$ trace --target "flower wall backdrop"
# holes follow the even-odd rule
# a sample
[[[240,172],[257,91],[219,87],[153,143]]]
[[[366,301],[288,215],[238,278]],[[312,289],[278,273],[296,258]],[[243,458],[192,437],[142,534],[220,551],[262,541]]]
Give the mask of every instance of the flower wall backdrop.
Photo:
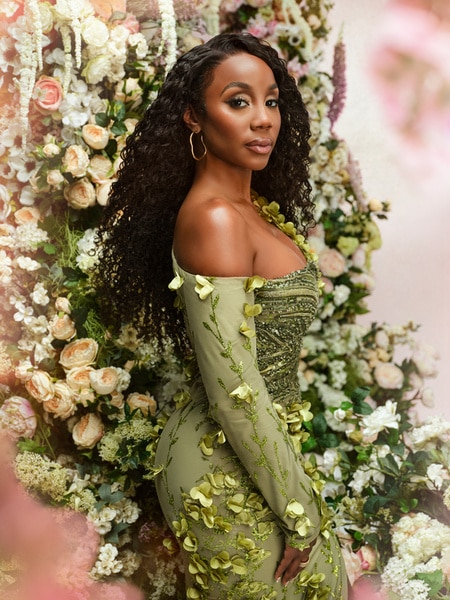
[[[332,5],[324,0],[222,0],[128,0],[3,1],[0,6],[0,218],[0,425],[18,447],[14,463],[16,476],[36,498],[86,515],[101,540],[91,573],[92,581],[124,581],[136,584],[148,599],[184,598],[182,568],[177,556],[177,545],[163,522],[153,487],[154,453],[159,434],[174,405],[187,401],[186,366],[176,361],[169,344],[162,355],[151,340],[138,340],[134,331],[125,327],[119,339],[111,336],[100,319],[89,273],[98,263],[93,244],[96,226],[118,168],[126,138],[155,96],[175,57],[220,31],[246,30],[276,47],[300,87],[311,117],[311,176],[318,224],[309,237],[324,277],[324,294],[299,362],[299,379],[309,410],[285,416],[322,484],[324,496],[333,509],[352,584],[372,576],[381,594],[406,600],[450,597],[450,424],[439,418],[417,423],[413,409],[417,402],[429,403],[432,394],[426,380],[436,373],[436,352],[417,338],[415,323],[359,325],[357,316],[367,312],[365,301],[372,291],[371,254],[382,246],[376,220],[386,218],[389,206],[366,197],[355,160],[332,130],[345,99],[345,47],[342,41],[336,45],[333,73],[324,72],[321,65],[328,32],[327,14]],[[0,588],[7,598],[20,578],[20,562],[12,564],[7,552],[0,555]]]

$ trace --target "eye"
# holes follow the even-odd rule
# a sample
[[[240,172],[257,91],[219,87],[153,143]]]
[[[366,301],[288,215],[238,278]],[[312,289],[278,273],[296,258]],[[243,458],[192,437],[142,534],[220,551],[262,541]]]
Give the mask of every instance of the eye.
[[[270,99],[266,101],[266,105],[272,108],[275,108],[279,106],[279,100],[277,99]]]
[[[234,108],[242,108],[249,105],[248,101],[241,97],[234,97],[227,101],[227,104]]]

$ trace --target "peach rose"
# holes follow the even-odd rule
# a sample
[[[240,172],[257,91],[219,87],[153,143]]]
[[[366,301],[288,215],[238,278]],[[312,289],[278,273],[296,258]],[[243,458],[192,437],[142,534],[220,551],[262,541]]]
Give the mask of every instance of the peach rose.
[[[20,437],[32,438],[36,430],[37,424],[36,415],[30,402],[25,398],[18,396],[12,396],[7,398],[0,409],[0,429],[6,429],[11,438],[17,439]]]
[[[399,389],[402,387],[404,379],[404,375],[400,368],[392,363],[379,363],[375,368],[374,372],[374,376],[376,381],[381,388],[388,389]]]
[[[75,425],[72,431],[72,436],[75,443],[78,447],[90,449],[94,447],[103,436],[104,430],[103,424],[100,418],[95,413],[88,413],[82,417]]]
[[[148,395],[135,392],[129,395],[126,401],[129,406],[131,410],[140,409],[140,410],[144,416],[155,415],[157,404],[153,397]]]
[[[335,249],[326,248],[320,252],[319,257],[319,267],[323,275],[327,277],[337,277],[341,275],[345,272],[346,268],[346,262],[344,256],[339,252]]]
[[[29,223],[37,223],[40,219],[40,213],[38,209],[34,207],[22,207],[14,213],[15,222],[19,225],[23,225]]]
[[[88,172],[93,182],[98,184],[103,183],[109,179],[114,173],[113,168],[113,163],[105,156],[99,154],[92,157],[88,168]]]
[[[96,199],[95,189],[92,183],[87,178],[83,178],[69,186],[64,188],[64,196],[69,206],[78,210],[88,208],[95,205]]]
[[[62,101],[63,93],[61,83],[55,78],[47,76],[41,76],[35,84],[33,98],[38,109],[51,112],[58,110],[59,107]]]
[[[51,333],[55,339],[68,341],[73,338],[76,334],[76,329],[74,323],[67,313],[62,316],[56,316],[50,323],[49,328]]]
[[[25,386],[29,394],[35,399],[40,402],[48,401],[54,396],[54,384],[50,375],[46,371],[36,370],[25,383]]]
[[[108,143],[109,139],[109,131],[103,127],[93,124],[85,124],[82,129],[82,136],[85,142],[92,148],[96,150],[104,149]]]
[[[95,391],[99,394],[104,395],[111,394],[116,388],[119,382],[119,377],[118,370],[114,367],[106,367],[96,370],[92,370],[90,373],[90,379],[91,385]]]
[[[69,386],[64,381],[59,381],[54,384],[54,396],[49,400],[43,402],[43,408],[49,413],[54,414],[54,416],[64,420],[73,415],[76,409],[75,395]]]
[[[83,366],[70,369],[66,374],[66,381],[69,386],[74,392],[78,393],[86,389],[91,389],[90,373],[94,371],[93,367],[89,366]]]
[[[90,338],[81,338],[71,342],[62,349],[59,361],[65,370],[69,370],[76,367],[81,367],[90,365],[94,363],[98,352],[98,345],[96,341]]]
[[[81,146],[77,145],[70,145],[66,150],[63,159],[62,163],[66,171],[70,173],[75,177],[82,177],[86,174],[86,170],[89,164],[89,157],[87,153]]]

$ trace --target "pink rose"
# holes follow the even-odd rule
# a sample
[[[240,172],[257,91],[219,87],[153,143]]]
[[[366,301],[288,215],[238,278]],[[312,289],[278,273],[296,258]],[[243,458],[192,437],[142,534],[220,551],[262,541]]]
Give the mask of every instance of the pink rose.
[[[52,112],[58,110],[62,100],[63,93],[61,84],[58,80],[47,76],[41,76],[35,85],[34,92],[34,102],[39,109]]]
[[[26,399],[19,396],[11,396],[13,397],[7,398],[0,409],[0,429],[5,428],[10,436],[15,439],[21,437],[32,438],[35,432],[37,425],[36,415],[30,402]]]
[[[345,272],[346,268],[346,262],[344,256],[339,252],[335,249],[326,248],[320,252],[319,257],[319,267],[323,275],[327,277],[337,277],[341,275]]]

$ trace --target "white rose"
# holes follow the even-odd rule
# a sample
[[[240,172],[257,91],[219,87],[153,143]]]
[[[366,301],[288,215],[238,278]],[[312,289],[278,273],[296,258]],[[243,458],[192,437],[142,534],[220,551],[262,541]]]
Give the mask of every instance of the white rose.
[[[117,84],[115,90],[115,99],[123,101],[136,100],[142,96],[142,90],[139,84],[139,79],[135,78],[128,78]]]
[[[323,275],[327,277],[337,277],[341,275],[345,272],[346,268],[346,262],[344,256],[339,252],[335,249],[325,248],[319,255],[319,267]]]
[[[434,393],[433,389],[427,387],[422,390],[421,395],[422,404],[428,408],[433,408],[434,406]]]
[[[101,55],[90,60],[85,67],[82,72],[82,74],[88,84],[95,84],[100,83],[109,73],[111,69],[111,64],[109,58],[105,55]]]
[[[383,330],[378,330],[375,337],[375,342],[377,346],[378,347],[382,349],[387,350],[389,347],[389,337],[385,331]]]
[[[40,370],[36,370],[26,382],[25,386],[29,394],[35,399],[40,402],[48,401],[54,396],[54,384],[51,377],[47,372]]]
[[[437,373],[437,368],[436,361],[439,357],[439,355],[435,349],[431,345],[423,343],[420,343],[417,348],[413,353],[412,358],[413,362],[415,363],[420,375],[423,377],[434,377]]]
[[[82,129],[82,136],[85,142],[92,148],[98,150],[104,149],[108,143],[109,139],[109,131],[105,128],[98,125],[92,124],[85,124]]]
[[[55,316],[50,323],[49,328],[51,333],[55,339],[68,341],[73,338],[76,334],[76,330],[75,325],[71,318],[66,314],[60,316]]]
[[[401,369],[392,363],[379,363],[375,368],[374,372],[374,376],[376,381],[381,388],[388,389],[399,389],[402,387],[404,380],[404,375]]]
[[[53,15],[52,8],[49,2],[39,2],[38,6],[40,14],[42,33],[47,34],[51,32],[53,28]]]
[[[77,145],[70,145],[66,150],[63,159],[62,163],[66,171],[70,173],[75,177],[82,177],[86,174],[86,170],[89,164],[89,157],[87,153],[81,146]]]
[[[96,341],[90,338],[81,338],[67,344],[62,350],[59,361],[63,368],[67,370],[77,367],[87,366],[94,363],[98,352],[98,345]]]
[[[96,190],[97,202],[100,206],[105,206],[108,204],[111,187],[115,180],[116,179],[109,179],[109,180],[96,186]]]
[[[88,46],[92,46],[100,48],[105,45],[109,38],[109,32],[106,24],[95,16],[89,16],[81,22],[81,34],[85,42]]]
[[[88,168],[88,172],[93,182],[98,184],[103,183],[109,179],[113,174],[113,165],[109,158],[100,154],[98,154],[93,156],[91,160]]]
[[[129,395],[126,400],[127,403],[132,410],[139,409],[145,417],[149,414],[153,416],[156,412],[157,404],[153,397],[148,395],[135,392]]]
[[[96,199],[95,189],[92,183],[85,177],[77,181],[71,185],[64,188],[64,196],[69,206],[75,209],[85,209],[95,205]]]
[[[96,370],[92,370],[90,373],[90,379],[91,385],[96,392],[101,395],[105,395],[110,394],[115,390],[119,382],[119,377],[118,370],[114,367],[106,367]]]
[[[54,394],[53,398],[43,402],[43,408],[48,412],[55,415],[55,416],[64,420],[73,415],[76,409],[75,396],[73,392],[67,384],[62,381],[57,381],[54,386]]]
[[[74,426],[72,432],[72,436],[75,443],[78,447],[90,449],[94,447],[99,440],[103,437],[104,429],[101,419],[95,413],[88,413],[81,418]]]

